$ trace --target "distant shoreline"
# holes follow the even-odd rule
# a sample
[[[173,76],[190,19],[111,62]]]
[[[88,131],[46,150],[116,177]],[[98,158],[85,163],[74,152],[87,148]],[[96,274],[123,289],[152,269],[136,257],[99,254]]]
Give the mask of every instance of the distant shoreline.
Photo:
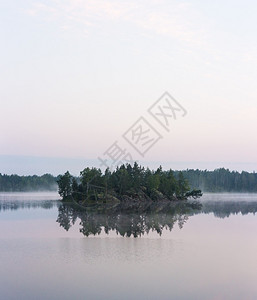
[[[222,168],[214,171],[191,169],[181,171],[184,177],[187,179],[191,189],[200,189],[205,193],[257,193],[257,173],[241,172],[230,171],[227,169]],[[0,172],[0,192],[47,192],[47,191],[56,192],[58,187],[57,182],[59,176],[54,176],[50,174],[45,174],[41,176],[36,175],[22,176],[14,174],[10,175],[2,174]],[[175,176],[180,171],[174,171]]]

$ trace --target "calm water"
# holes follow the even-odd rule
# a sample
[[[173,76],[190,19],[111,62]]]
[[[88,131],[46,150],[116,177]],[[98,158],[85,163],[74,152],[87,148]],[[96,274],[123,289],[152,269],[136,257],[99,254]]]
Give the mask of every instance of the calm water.
[[[14,299],[148,299],[257,299],[257,215],[257,195],[235,194],[204,195],[201,205],[182,204],[165,207],[152,207],[141,211],[139,215],[132,212],[126,214],[121,210],[96,213],[95,211],[86,212],[72,206],[63,205],[57,201],[58,195],[50,193],[40,194],[0,194],[0,299]]]

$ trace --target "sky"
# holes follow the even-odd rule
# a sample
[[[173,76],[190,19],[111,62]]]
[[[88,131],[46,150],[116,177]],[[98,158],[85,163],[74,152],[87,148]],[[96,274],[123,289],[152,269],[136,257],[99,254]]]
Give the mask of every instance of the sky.
[[[257,74],[257,1],[218,1],[198,0],[184,1],[162,0],[113,1],[107,0],[23,0],[0,1],[0,173],[41,174],[47,171],[57,174],[68,169],[77,174],[87,165],[98,166],[106,157],[111,164],[110,148],[116,145],[131,158],[151,167],[161,164],[174,169],[189,168],[211,169],[222,167],[238,170],[256,171],[257,167],[257,140],[255,136],[257,108],[256,104],[257,92],[256,78]],[[178,115],[169,117],[169,129],[165,128],[149,110],[151,106],[159,107],[157,101],[166,92],[182,107],[182,111],[176,111]],[[128,140],[129,130],[144,128],[147,123],[150,127],[149,135],[153,131],[159,138],[154,144],[149,140],[147,151],[138,151]]]

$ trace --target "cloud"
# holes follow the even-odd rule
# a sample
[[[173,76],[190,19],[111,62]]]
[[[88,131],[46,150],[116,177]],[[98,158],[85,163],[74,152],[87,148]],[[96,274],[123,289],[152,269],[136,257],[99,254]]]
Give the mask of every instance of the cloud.
[[[247,45],[244,50],[242,54],[242,61],[247,64],[254,64],[256,68],[257,60],[257,47],[255,46],[253,46]]]
[[[189,4],[185,2],[162,0],[140,0],[136,1],[98,0],[51,0],[46,3],[40,2],[34,3],[27,13],[33,16],[42,16],[49,20],[61,22],[61,27],[69,28],[78,26],[79,27],[84,26],[86,31],[90,27],[101,27],[104,22],[111,22],[122,23],[124,22],[137,27],[142,34],[149,34],[159,35],[178,40],[184,42],[202,45],[205,37],[203,29],[198,26],[198,14]]]

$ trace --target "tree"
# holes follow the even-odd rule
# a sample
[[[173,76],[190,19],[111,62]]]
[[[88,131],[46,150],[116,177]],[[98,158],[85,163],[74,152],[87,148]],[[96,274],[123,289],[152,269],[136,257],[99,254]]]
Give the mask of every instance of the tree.
[[[67,197],[71,196],[72,192],[72,177],[68,170],[64,175],[60,175],[59,179],[57,180],[58,188],[58,192],[63,199],[67,198]]]
[[[186,198],[186,193],[189,192],[190,188],[188,182],[185,178],[182,172],[179,172],[177,183],[177,188],[176,195],[178,199],[182,199]]]
[[[81,178],[81,182],[83,186],[87,186],[88,184],[95,185],[103,185],[102,174],[101,170],[96,168],[91,168],[91,169],[87,167],[87,168],[80,172]]]
[[[151,196],[152,196],[153,192],[159,189],[160,180],[159,175],[155,174],[147,168],[145,172],[144,184],[147,190],[148,195]]]
[[[203,194],[202,194],[201,190],[197,190],[195,189],[191,191],[186,193],[186,197],[189,198],[187,197],[192,197],[194,199],[200,198]]]
[[[132,168],[132,175],[131,173],[132,177],[133,187],[134,188],[136,192],[137,191],[139,190],[140,186],[142,183],[143,178],[144,168],[140,167],[137,162],[135,162]]]
[[[122,166],[121,166],[117,173],[119,188],[119,193],[120,195],[124,194],[128,191],[130,187],[129,180],[129,175],[124,165]]]

